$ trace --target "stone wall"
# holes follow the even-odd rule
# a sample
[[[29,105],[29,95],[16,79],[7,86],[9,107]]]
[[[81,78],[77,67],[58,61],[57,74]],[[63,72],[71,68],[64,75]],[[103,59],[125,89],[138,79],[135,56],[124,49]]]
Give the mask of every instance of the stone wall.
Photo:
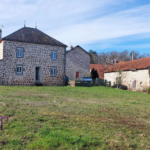
[[[32,86],[34,85],[35,77],[35,66],[40,66],[41,68],[41,83],[45,86],[59,86],[64,85],[65,69],[65,54],[66,48],[62,47],[45,45],[35,44],[24,43],[20,42],[4,41],[4,57],[2,61],[0,61],[1,62],[3,63],[3,68],[0,74],[2,74],[0,76],[4,76],[0,83],[2,85],[15,85]],[[23,47],[24,49],[24,57],[22,58],[17,58],[16,55],[16,48],[18,47]],[[16,64],[23,65],[23,74],[21,75],[17,75],[16,72]],[[51,67],[57,67],[57,76],[55,77],[51,77],[50,71]],[[51,60],[51,52],[53,51],[57,51],[57,60]]]
[[[0,86],[2,82],[2,78],[3,74],[2,72],[3,70],[2,65],[3,67],[3,62],[4,61],[0,60]]]
[[[133,86],[133,83],[135,80],[136,84],[136,90],[138,91],[142,91],[140,90],[145,89],[149,87],[150,85],[150,80],[149,73],[148,69],[143,69],[145,70],[128,71],[122,71],[122,74],[121,75],[117,72],[105,73],[104,75],[104,79],[109,80],[107,81],[111,81],[112,85],[115,83],[116,83],[116,78],[120,76],[121,76],[122,81],[122,84],[127,86],[129,90],[132,90]]]
[[[90,76],[90,55],[88,54],[83,50],[79,47],[78,46],[68,52],[66,54],[66,75],[72,80],[76,79],[76,72],[79,72],[79,78],[80,80],[83,76],[87,76],[89,74]]]
[[[0,60],[4,59],[3,58],[3,40],[0,44]]]

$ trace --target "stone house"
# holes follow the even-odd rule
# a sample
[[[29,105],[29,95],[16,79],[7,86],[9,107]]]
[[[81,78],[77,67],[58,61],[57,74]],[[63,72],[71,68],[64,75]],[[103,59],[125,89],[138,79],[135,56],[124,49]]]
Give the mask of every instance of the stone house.
[[[117,84],[115,83],[122,82],[120,83],[127,86],[129,90],[138,91],[144,90],[150,87],[150,57],[146,57],[148,58],[143,58],[131,61],[121,62],[118,63],[113,66],[109,67],[105,72],[104,75],[104,79],[111,81],[112,84]]]
[[[80,79],[85,76],[90,76],[90,54],[83,49],[83,48],[78,45],[79,46],[74,47],[73,49],[72,45],[70,50],[66,52],[66,76],[70,78],[69,79],[73,80]]]
[[[39,85],[50,86],[59,86],[64,85],[65,73],[65,63],[66,45],[49,36],[46,34],[35,28],[23,27],[17,31],[1,39],[0,40],[0,85],[14,85],[31,86],[39,84]]]

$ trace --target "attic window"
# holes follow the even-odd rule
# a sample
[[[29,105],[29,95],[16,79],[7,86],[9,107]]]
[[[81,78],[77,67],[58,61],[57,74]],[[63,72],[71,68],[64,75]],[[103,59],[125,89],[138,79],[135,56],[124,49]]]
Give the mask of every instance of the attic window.
[[[17,48],[17,58],[22,58],[23,56],[23,48]]]
[[[130,71],[134,72],[138,70],[135,69],[131,69]]]

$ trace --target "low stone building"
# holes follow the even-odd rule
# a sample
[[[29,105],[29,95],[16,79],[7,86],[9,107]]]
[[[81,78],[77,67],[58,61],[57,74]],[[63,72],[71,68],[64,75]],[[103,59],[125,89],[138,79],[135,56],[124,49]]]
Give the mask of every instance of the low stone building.
[[[37,29],[35,28],[23,27],[17,31],[1,39],[0,40],[0,85],[14,85],[31,86],[39,84],[46,86],[50,86],[53,85],[55,86],[64,85],[65,73],[65,63],[66,45],[58,41]]]
[[[84,50],[84,49],[79,46],[75,46],[77,47],[71,47],[71,49],[70,50],[66,52],[66,76],[70,78],[69,79],[73,80],[80,79],[85,76],[90,76],[90,54]]]
[[[146,57],[148,58],[142,58],[137,60],[122,62],[120,62],[113,66],[108,68],[105,72],[104,75],[104,79],[111,81],[112,84],[120,83],[127,86],[129,90],[138,91],[144,90],[150,87],[150,57]]]

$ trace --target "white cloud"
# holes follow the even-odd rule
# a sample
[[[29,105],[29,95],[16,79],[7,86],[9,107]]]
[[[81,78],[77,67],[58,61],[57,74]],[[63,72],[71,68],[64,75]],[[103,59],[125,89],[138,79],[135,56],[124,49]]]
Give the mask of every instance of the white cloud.
[[[5,0],[0,3],[0,24],[4,24],[3,34],[4,36],[24,26],[23,24],[25,18],[27,26],[34,27],[36,21],[38,25],[38,28],[53,37],[63,42],[69,46],[70,41],[73,45],[82,44],[87,44],[98,41],[112,39],[136,34],[143,35],[141,38],[145,35],[140,33],[146,33],[150,32],[150,20],[147,19],[150,17],[150,5],[146,5],[139,7],[135,7],[132,9],[128,9],[126,4],[130,5],[131,4],[136,3],[136,0],[121,0],[123,1],[115,0],[54,0],[20,0]],[[118,8],[121,8],[127,9],[122,11],[118,12]],[[109,46],[107,43],[104,45]]]
[[[65,42],[67,42],[69,37],[71,42],[80,43],[87,43],[102,40],[117,38],[119,37],[131,35],[145,33],[150,32],[150,20],[147,19],[150,17],[150,5],[145,5],[147,6],[138,7],[138,8],[113,14],[102,17],[101,18],[90,21],[83,23],[65,27],[62,28],[57,31],[53,31],[57,36],[60,39],[64,39]]]

